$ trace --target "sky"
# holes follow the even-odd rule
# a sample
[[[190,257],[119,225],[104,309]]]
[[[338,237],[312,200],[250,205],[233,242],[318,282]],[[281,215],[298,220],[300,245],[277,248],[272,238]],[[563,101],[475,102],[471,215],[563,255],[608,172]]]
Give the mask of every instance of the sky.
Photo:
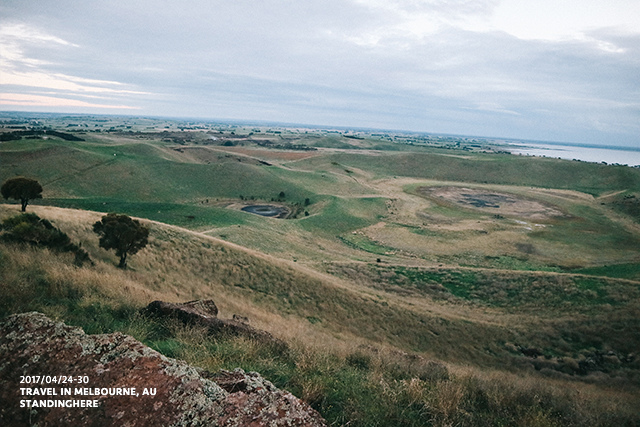
[[[0,0],[0,110],[182,117],[284,122],[328,126],[377,128],[494,137],[640,147],[640,0],[199,0],[167,1],[135,0]]]

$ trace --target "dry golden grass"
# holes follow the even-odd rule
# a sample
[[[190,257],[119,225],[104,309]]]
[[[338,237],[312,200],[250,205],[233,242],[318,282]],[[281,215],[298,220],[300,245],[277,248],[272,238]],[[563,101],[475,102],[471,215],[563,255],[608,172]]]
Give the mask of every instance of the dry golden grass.
[[[434,299],[427,294],[404,292],[398,286],[380,287],[382,278],[365,275],[356,268],[350,268],[351,273],[338,277],[295,262],[280,259],[177,227],[148,222],[153,229],[149,247],[131,257],[131,270],[123,271],[113,268],[117,257],[97,247],[97,238],[91,230],[91,224],[100,218],[99,213],[34,206],[33,210],[69,234],[73,240],[81,242],[97,264],[92,269],[77,269],[66,267],[50,273],[51,279],[57,282],[67,278],[75,283],[92,283],[94,288],[113,299],[122,299],[141,306],[155,299],[170,301],[185,301],[197,299],[214,299],[225,317],[239,314],[250,318],[253,324],[286,339],[302,339],[309,344],[329,342],[332,347],[339,341],[391,343],[437,355],[462,360],[477,352],[484,343],[514,341],[514,332],[528,346],[527,340],[541,342],[557,335],[556,326],[539,320],[547,314],[557,320],[559,311],[548,312],[537,310],[536,315],[518,310],[511,312],[494,307],[463,304],[456,300]],[[505,282],[517,280],[522,274],[503,271],[494,271]],[[0,212],[5,216],[16,212],[17,206],[1,205]],[[530,276],[548,277],[559,280],[563,276],[553,273],[526,273]],[[416,328],[415,333],[422,343],[418,345],[411,338],[411,328]],[[484,275],[494,273],[488,270],[474,270]],[[534,338],[533,330],[542,332],[542,337]],[[497,292],[488,296],[504,300]],[[464,325],[473,324],[473,333]],[[492,351],[505,352],[497,346]],[[447,343],[456,341],[452,348]]]
[[[367,425],[373,419],[388,416],[381,424],[432,425],[441,426],[498,424],[540,426],[563,425],[613,425],[617,420],[634,419],[633,410],[637,401],[636,389],[623,380],[617,389],[610,388],[608,379],[588,383],[568,376],[546,377],[512,364],[513,373],[498,369],[505,353],[481,357],[482,345],[494,352],[500,349],[491,343],[526,334],[526,328],[537,328],[534,335],[543,340],[558,334],[553,325],[526,313],[505,313],[500,310],[372,289],[369,277],[361,274],[347,281],[310,268],[220,241],[195,232],[149,222],[153,236],[148,247],[131,257],[131,270],[118,270],[115,256],[97,247],[97,238],[90,229],[101,214],[35,206],[32,210],[69,234],[74,241],[81,241],[95,263],[93,267],[73,268],[71,255],[60,255],[47,250],[2,246],[3,281],[17,290],[41,279],[54,300],[63,301],[70,289],[80,295],[78,307],[108,306],[141,308],[153,300],[178,301],[212,298],[219,307],[221,318],[239,314],[250,318],[250,324],[273,334],[289,343],[290,355],[276,357],[256,342],[242,338],[210,342],[204,330],[168,322],[164,327],[170,339],[157,345],[169,354],[210,370],[235,366],[263,370],[269,378],[282,378],[283,384],[325,412],[334,422]],[[155,343],[145,318],[133,314],[120,330]],[[430,349],[421,351],[421,355],[405,352],[413,343],[399,338],[403,334],[421,339],[421,334],[429,334]],[[64,319],[70,312],[58,303],[44,307],[48,315]],[[15,206],[1,205],[0,218],[15,214]],[[435,353],[450,363],[433,362]],[[341,402],[343,412],[335,412],[335,402]]]
[[[283,273],[296,283],[330,279],[333,287],[338,280],[303,267],[194,232],[142,220],[153,228],[149,246],[130,258],[130,270],[124,271],[113,267],[117,264],[116,256],[97,247],[97,237],[91,230],[91,225],[102,217],[100,213],[41,206],[34,206],[31,210],[63,230],[75,241],[80,241],[95,262],[95,267],[79,269],[59,262],[57,256],[45,251],[47,260],[40,260],[36,262],[45,268],[49,279],[56,283],[64,281],[84,290],[87,305],[106,296],[115,301],[123,301],[141,307],[156,299],[173,302],[180,302],[198,299],[213,299],[219,308],[221,317],[229,318],[236,314],[248,317],[252,325],[267,330],[286,340],[304,339],[305,343],[319,348],[340,347],[340,343],[349,341],[362,343],[366,341],[346,331],[327,331],[312,324],[305,318],[281,314],[272,307],[258,304],[246,294],[234,292],[233,288],[247,279],[260,282],[281,281]],[[18,270],[27,270],[35,265],[32,255],[26,255],[17,250]],[[0,205],[0,219],[18,212],[15,206]],[[92,288],[98,291],[95,297],[92,292]]]

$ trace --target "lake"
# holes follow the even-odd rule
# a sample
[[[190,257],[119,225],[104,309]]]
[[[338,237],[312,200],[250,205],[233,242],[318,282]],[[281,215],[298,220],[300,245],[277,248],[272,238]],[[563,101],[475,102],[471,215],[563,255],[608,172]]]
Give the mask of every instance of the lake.
[[[590,162],[613,164],[619,164],[633,166],[640,165],[640,149],[617,147],[610,147],[608,148],[579,145],[540,144],[527,142],[528,143],[509,143],[508,151],[514,154],[527,155],[568,159],[575,159]]]

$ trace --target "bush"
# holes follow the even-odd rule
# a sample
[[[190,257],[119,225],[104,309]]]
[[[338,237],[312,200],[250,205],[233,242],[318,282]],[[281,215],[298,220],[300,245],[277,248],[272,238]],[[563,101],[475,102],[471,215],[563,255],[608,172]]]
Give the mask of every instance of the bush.
[[[36,214],[30,213],[11,217],[3,221],[2,226],[3,233],[2,240],[9,242],[21,242],[53,248],[62,249],[71,243],[69,237],[51,224],[48,220],[39,218]]]
[[[87,252],[78,245],[72,243],[68,235],[52,225],[48,220],[39,218],[36,214],[29,213],[14,216],[4,220],[0,228],[1,232],[0,239],[6,242],[19,243],[26,243],[35,246],[45,247],[62,252],[71,252],[75,254],[75,258],[74,263],[80,267],[85,262],[91,262],[90,258]]]
[[[370,355],[360,352],[355,352],[350,354],[346,357],[346,361],[347,365],[363,370],[369,370],[371,367],[372,359]]]

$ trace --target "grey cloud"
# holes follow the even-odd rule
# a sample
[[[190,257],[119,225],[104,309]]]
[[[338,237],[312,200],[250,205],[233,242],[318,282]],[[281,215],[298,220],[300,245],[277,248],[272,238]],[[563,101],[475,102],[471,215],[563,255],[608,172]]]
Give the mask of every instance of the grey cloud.
[[[465,18],[483,19],[489,16],[497,1],[446,0],[385,2],[381,0],[351,1],[334,0],[301,2],[292,0],[248,1],[120,1],[100,2],[9,0],[0,5],[0,26],[11,21],[38,30],[48,43],[18,40],[23,62],[7,60],[15,67],[66,76],[122,83],[131,94],[109,94],[116,104],[130,103],[148,114],[206,116],[407,129],[453,133],[465,133],[539,139],[597,142],[608,140],[638,145],[640,42],[638,34],[621,34],[607,28],[585,34],[584,40],[557,42],[527,41],[499,32],[463,30]],[[423,32],[402,28],[407,17],[422,14],[438,24]],[[4,87],[0,91],[38,93],[38,88]]]

